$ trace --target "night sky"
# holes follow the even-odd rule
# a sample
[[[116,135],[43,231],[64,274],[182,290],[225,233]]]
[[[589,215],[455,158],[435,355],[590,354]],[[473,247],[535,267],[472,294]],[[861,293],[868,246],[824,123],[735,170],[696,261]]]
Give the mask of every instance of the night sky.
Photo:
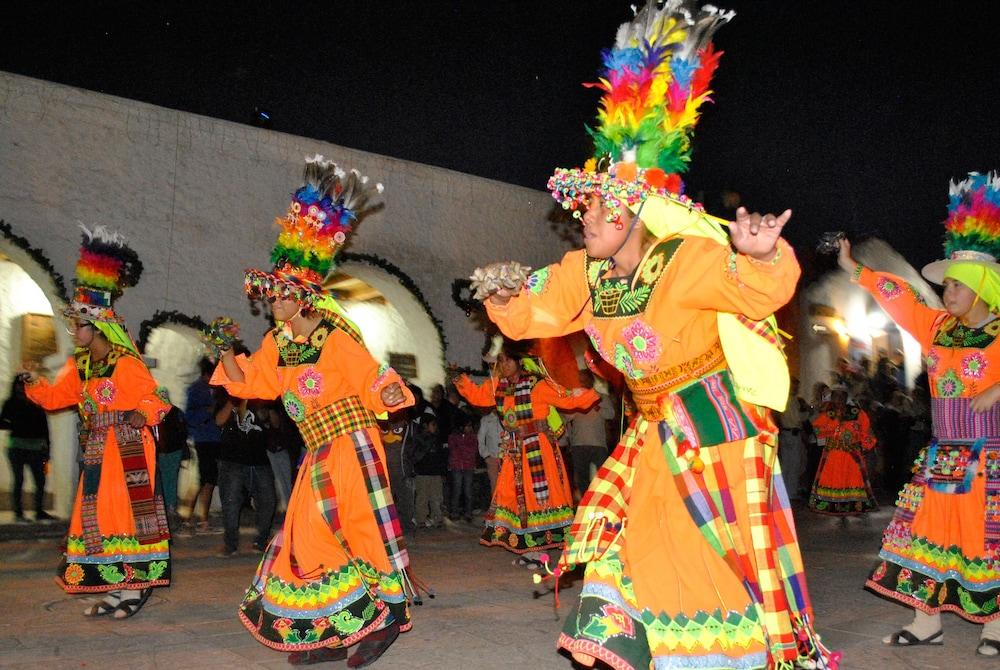
[[[593,118],[599,94],[579,85],[596,77],[601,49],[611,45],[617,25],[632,16],[627,1],[337,2],[256,3],[10,2],[0,32],[0,69],[224,119],[253,124],[257,110],[267,111],[274,129],[386,155],[432,164],[542,190],[554,166],[577,167],[590,153],[584,125]],[[806,256],[821,231],[845,229],[860,237],[871,233],[885,238],[917,266],[939,257],[949,178],[1000,167],[1000,132],[997,30],[1000,25],[1000,2],[937,3],[921,10],[913,3],[830,2],[747,0],[722,4],[737,11],[736,19],[717,33],[716,46],[726,52],[714,83],[716,103],[703,109],[687,190],[717,212],[720,191],[734,188],[753,209],[796,211],[786,235]]]

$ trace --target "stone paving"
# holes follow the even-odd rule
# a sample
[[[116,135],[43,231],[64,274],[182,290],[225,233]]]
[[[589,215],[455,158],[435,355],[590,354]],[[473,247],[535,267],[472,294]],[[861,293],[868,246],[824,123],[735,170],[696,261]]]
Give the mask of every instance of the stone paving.
[[[158,589],[140,614],[128,620],[88,619],[80,614],[90,599],[63,595],[51,579],[58,558],[57,539],[15,539],[0,543],[0,588],[8,614],[0,623],[0,668],[127,668],[131,670],[182,668],[288,668],[284,654],[267,649],[248,635],[235,617],[235,609],[259,559],[247,550],[230,559],[217,558],[221,535],[178,538],[174,544],[174,584],[168,589]],[[491,669],[570,669],[572,664],[553,650],[559,628],[551,594],[540,594],[528,571],[511,565],[509,553],[477,546],[477,528],[463,525],[420,533],[410,541],[412,562],[418,575],[435,588],[438,597],[412,609],[415,629],[401,637],[374,667],[419,670],[463,668]],[[820,629],[828,645],[845,652],[844,669],[962,668],[966,670],[1000,669],[1000,659],[985,659],[974,654],[979,628],[950,615],[945,617],[945,646],[903,650],[882,645],[880,639],[909,621],[908,610],[865,592],[860,586],[875,560],[881,532],[892,510],[884,507],[867,525],[855,519],[842,529],[837,521],[802,512],[797,514],[810,584]],[[578,583],[561,590],[563,615],[578,592]],[[317,668],[347,668],[342,662]]]

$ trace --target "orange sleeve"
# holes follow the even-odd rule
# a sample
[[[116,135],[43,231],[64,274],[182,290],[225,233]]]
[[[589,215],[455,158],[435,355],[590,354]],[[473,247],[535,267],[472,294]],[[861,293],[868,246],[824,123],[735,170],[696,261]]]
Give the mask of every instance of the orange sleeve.
[[[858,422],[861,434],[858,437],[860,445],[866,451],[873,449],[876,445],[877,441],[872,431],[869,417],[863,410],[859,410]]]
[[[672,262],[678,266],[671,279],[671,291],[678,296],[682,306],[697,309],[705,309],[742,314],[752,319],[763,319],[775,312],[792,298],[801,271],[792,247],[783,239],[778,240],[778,254],[772,262],[761,262],[708,238],[687,237],[678,250],[679,257]]]
[[[115,403],[126,409],[138,411],[146,418],[146,425],[155,425],[159,423],[169,410],[170,406],[164,402],[156,393],[157,387],[156,382],[142,361],[132,356],[122,356],[115,365],[112,375],[112,380],[120,395],[120,399]]]
[[[481,384],[477,384],[470,379],[467,375],[462,375],[454,381],[456,390],[471,404],[478,407],[494,407],[496,403],[495,391],[490,379]]]
[[[26,396],[33,402],[46,410],[53,411],[76,405],[81,401],[82,397],[83,386],[76,368],[75,358],[70,357],[61,369],[53,383],[40,376],[35,383],[25,385]]]
[[[505,305],[497,306],[487,299],[484,304],[491,320],[496,323],[504,334],[515,340],[538,338],[557,337],[583,329],[582,316],[590,298],[586,275],[586,256],[584,250],[576,250],[566,254],[560,262],[540,269],[532,273],[520,292]]]
[[[561,409],[572,410],[584,410],[590,408],[600,401],[600,396],[592,389],[569,389],[561,386],[549,380],[545,379],[536,384],[532,391],[533,400]]]
[[[822,412],[811,422],[817,437],[818,445],[823,446],[827,440],[832,434],[836,424],[828,415],[827,412]]]
[[[281,394],[282,390],[278,375],[278,352],[272,336],[269,332],[264,338],[258,351],[250,356],[240,355],[236,357],[236,362],[245,376],[244,382],[235,382],[230,380],[222,363],[217,366],[209,383],[218,386],[223,386],[230,395],[239,398],[273,400]]]
[[[340,328],[333,328],[322,351],[331,351],[333,365],[346,380],[365,406],[377,413],[396,411],[413,405],[415,401],[411,393],[402,379],[392,367],[382,366],[373,358],[368,350]],[[381,393],[384,388],[393,383],[397,383],[401,386],[405,398],[402,403],[391,407],[386,406],[381,399]]]
[[[873,271],[864,266],[856,282],[868,291],[878,303],[880,307],[888,313],[895,323],[912,335],[920,344],[925,353],[930,347],[939,322],[947,313],[941,310],[936,310],[927,306],[917,292],[904,280],[892,274]]]

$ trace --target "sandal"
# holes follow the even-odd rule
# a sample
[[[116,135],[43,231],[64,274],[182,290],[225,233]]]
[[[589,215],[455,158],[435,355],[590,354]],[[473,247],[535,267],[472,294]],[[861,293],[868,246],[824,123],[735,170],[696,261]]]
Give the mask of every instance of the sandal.
[[[110,592],[107,597],[94,604],[89,608],[84,611],[84,616],[89,617],[105,616],[115,611],[120,603],[120,592]],[[115,598],[114,602],[108,601],[111,596]]]
[[[1000,656],[1000,641],[988,638],[980,638],[976,651],[977,655],[989,657],[995,657]],[[992,650],[992,653],[988,653],[984,652],[984,649]]]
[[[149,598],[152,592],[152,587],[140,591],[140,597],[136,599],[122,600],[115,609],[116,612],[114,616],[116,620],[126,619],[131,617],[138,613]],[[118,616],[117,611],[123,611],[125,616]]]
[[[398,623],[394,623],[387,627],[369,634],[360,643],[356,652],[350,656],[346,665],[351,668],[360,668],[365,667],[375,662],[392,644],[398,637],[400,631]]]
[[[935,633],[923,639],[918,638],[908,630],[902,629],[891,635],[885,643],[894,646],[913,646],[928,645],[935,646],[943,644],[943,630],[939,630]]]
[[[319,649],[290,653],[286,661],[291,665],[306,665],[318,663],[338,661],[346,659],[348,655],[347,648],[343,647],[323,647]]]

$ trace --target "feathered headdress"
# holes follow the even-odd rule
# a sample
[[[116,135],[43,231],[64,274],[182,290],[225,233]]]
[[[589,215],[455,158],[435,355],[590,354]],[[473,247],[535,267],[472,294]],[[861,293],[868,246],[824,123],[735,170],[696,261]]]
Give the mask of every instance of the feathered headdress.
[[[699,117],[699,107],[710,98],[709,84],[721,58],[710,42],[714,32],[736,14],[707,5],[699,9],[692,0],[669,0],[662,6],[655,0],[650,0],[631,22],[621,25],[613,48],[603,52],[603,71],[598,82],[589,85],[603,91],[595,127],[587,129],[594,140],[595,152],[582,169],[557,169],[547,184],[554,198],[577,216],[591,194],[601,195],[615,220],[625,205],[636,210],[650,194],[679,201],[690,208],[695,205],[682,196],[683,184],[680,175],[688,169],[693,131]]]
[[[925,278],[936,283],[941,283],[949,266],[958,263],[981,265],[1000,272],[1000,220],[1000,175],[994,171],[986,174],[971,172],[963,181],[950,183],[949,193],[948,216],[944,222],[945,232],[944,250],[945,259],[928,264],[921,270]]]
[[[369,200],[374,193],[382,191],[382,184],[370,184],[368,178],[354,169],[347,173],[335,163],[317,155],[306,160],[302,186],[293,195],[287,214],[275,220],[281,231],[271,255],[272,272],[250,269],[245,274],[245,288],[252,297],[274,297],[290,299],[303,304],[313,304],[324,296],[323,282],[334,268],[336,256],[360,218],[370,211]]]
[[[124,320],[113,311],[113,301],[123,293],[124,289],[137,283],[143,268],[136,253],[128,247],[122,235],[103,226],[97,226],[92,230],[81,224],[83,239],[79,258],[75,271],[75,288],[73,300],[63,313],[67,317],[91,321],[122,324]]]

